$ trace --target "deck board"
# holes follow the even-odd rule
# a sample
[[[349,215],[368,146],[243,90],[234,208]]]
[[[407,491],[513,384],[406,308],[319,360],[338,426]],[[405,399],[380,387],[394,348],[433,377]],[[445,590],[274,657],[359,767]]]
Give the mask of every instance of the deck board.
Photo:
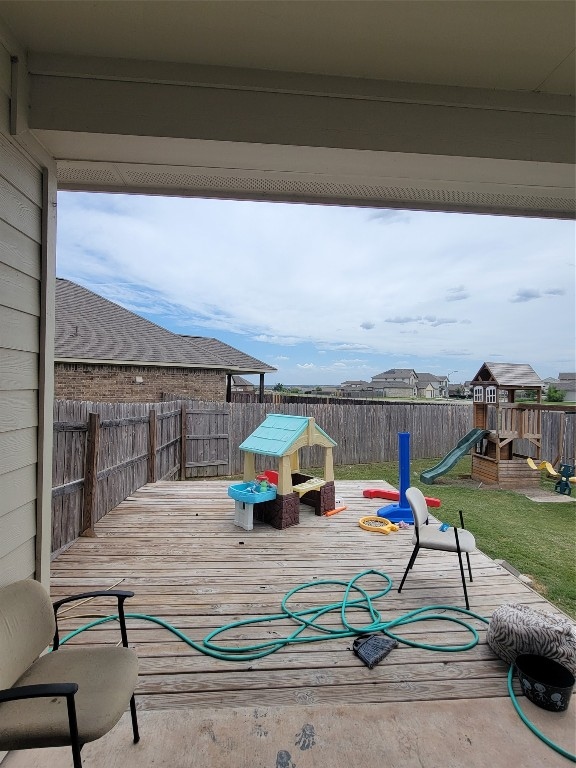
[[[92,589],[115,587],[134,590],[136,596],[127,602],[126,611],[162,617],[198,642],[209,632],[235,620],[277,613],[286,591],[307,581],[345,580],[368,567],[386,572],[397,586],[411,552],[411,530],[386,535],[363,531],[357,524],[358,517],[375,513],[385,502],[362,497],[364,487],[388,487],[383,483],[336,482],[336,493],[348,509],[329,518],[316,517],[311,510],[302,512],[300,525],[280,531],[256,522],[253,532],[234,527],[234,502],[226,496],[228,481],[183,482],[162,482],[144,487],[95,524],[96,538],[81,538],[53,561],[51,588],[54,598]],[[485,625],[475,620],[481,643],[470,651],[441,653],[401,646],[370,672],[352,653],[350,637],[286,647],[263,659],[225,661],[202,655],[159,626],[137,619],[129,621],[129,638],[141,661],[137,701],[140,709],[161,710],[193,707],[215,709],[234,707],[407,702],[507,697],[506,668],[485,643]],[[394,589],[376,604],[385,620],[429,604],[464,606],[457,556],[447,553],[422,551],[401,595]],[[481,552],[472,554],[474,581],[469,587],[471,609],[486,618],[503,602],[519,602],[557,613],[547,601]],[[468,641],[464,629],[438,620],[405,627],[402,632],[411,640],[449,645]],[[89,620],[113,612],[112,602],[97,599],[73,606],[61,616],[62,634]],[[235,630],[223,644],[240,637],[243,643],[259,642],[289,632],[294,625],[285,617],[269,625],[248,625]],[[340,598],[343,588],[318,585],[311,594],[298,593],[290,604],[298,609]],[[109,622],[71,640],[78,645],[118,641],[118,629]],[[338,616],[331,614],[323,619],[327,626],[340,627]],[[366,620],[366,614],[354,610],[349,617],[358,624]]]

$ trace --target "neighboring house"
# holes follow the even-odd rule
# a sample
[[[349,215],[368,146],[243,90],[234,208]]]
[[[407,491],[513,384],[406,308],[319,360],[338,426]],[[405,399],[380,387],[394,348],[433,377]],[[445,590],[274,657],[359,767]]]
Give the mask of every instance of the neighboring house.
[[[417,382],[418,396],[428,398],[448,397],[448,380],[447,376],[437,376],[433,374],[425,372],[419,372],[416,374],[417,378]]]
[[[375,389],[381,390],[384,397],[417,397],[417,376],[415,370],[411,369],[390,369],[373,377],[370,385]]]
[[[249,393],[251,394],[255,392],[256,388],[255,385],[241,376],[237,375],[231,375],[232,382],[231,386],[232,392]]]
[[[61,399],[90,400],[113,402],[154,402],[162,400],[165,395],[178,395],[217,401],[229,400],[232,387],[232,377],[241,374],[260,374],[263,392],[263,375],[276,369],[216,339],[175,334],[96,294],[68,280],[56,279],[55,397]]]
[[[346,397],[359,397],[363,398],[376,396],[376,392],[372,384],[366,381],[360,380],[350,380],[342,383],[339,388],[341,396]]]
[[[384,396],[416,396],[428,399],[432,399],[440,397],[448,397],[448,376],[438,376],[425,372],[417,372],[413,369],[390,369],[373,377],[371,386],[383,390]]]
[[[543,394],[547,394],[549,386],[552,385],[559,388],[559,379],[554,377],[547,377],[542,380],[542,388]]]
[[[422,382],[418,381],[417,384],[417,389],[418,397],[428,399],[432,399],[440,397],[440,393],[439,388],[437,382],[425,381]]]
[[[462,384],[455,384],[449,383],[448,388],[448,397],[451,398],[464,399],[470,397],[470,389],[469,382]]]
[[[370,384],[366,381],[360,380],[351,380],[341,383],[340,388],[343,392],[344,391],[365,390],[370,388]]]
[[[576,372],[571,373],[559,373],[557,383],[553,384],[559,389],[565,392],[564,401],[569,402],[576,402]]]
[[[322,396],[333,396],[338,394],[338,385],[294,385],[293,388],[299,390],[302,394]]]
[[[372,377],[370,388],[376,390],[384,397],[420,397],[430,400],[440,397],[448,397],[448,376],[436,376],[432,373],[417,372],[412,368],[391,368]]]

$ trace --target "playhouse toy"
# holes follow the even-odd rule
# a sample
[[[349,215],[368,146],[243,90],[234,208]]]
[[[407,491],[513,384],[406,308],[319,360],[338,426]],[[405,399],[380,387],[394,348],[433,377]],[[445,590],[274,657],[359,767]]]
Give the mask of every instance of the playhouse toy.
[[[359,526],[366,531],[383,533],[384,534],[388,534],[399,530],[399,526],[387,519],[379,516],[369,515],[371,516],[365,516],[359,519]]]
[[[400,492],[392,489],[365,489],[363,492],[363,496],[367,498],[381,498],[392,501],[398,501],[400,497]],[[440,499],[429,497],[425,497],[428,506],[437,508],[441,506],[441,502]]]
[[[278,460],[278,471],[266,470],[258,476],[263,480],[270,481],[270,477],[277,479],[275,497],[257,504],[255,513],[257,519],[280,529],[299,523],[300,501],[313,507],[316,515],[322,515],[335,508],[335,493],[332,450],[337,444],[315,422],[312,417],[269,414],[264,421],[239,447],[244,454],[244,467],[243,479],[246,484],[256,479],[255,455],[272,457]],[[324,449],[324,478],[319,478],[300,473],[299,450],[308,446],[318,446]]]
[[[414,521],[412,510],[406,498],[406,492],[410,485],[410,433],[402,432],[398,433],[399,453],[399,503],[394,505],[388,505],[381,508],[376,512],[378,516],[389,520],[392,522],[397,523],[401,521],[412,525]]]

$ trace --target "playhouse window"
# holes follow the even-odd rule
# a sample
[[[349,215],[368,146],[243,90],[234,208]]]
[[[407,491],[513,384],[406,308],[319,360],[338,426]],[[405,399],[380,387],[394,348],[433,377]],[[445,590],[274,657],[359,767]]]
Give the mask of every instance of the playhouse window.
[[[473,398],[474,402],[483,402],[484,398],[483,395],[483,391],[484,391],[482,386],[477,386],[475,387],[474,388],[474,394]]]
[[[491,386],[486,388],[486,402],[489,403],[496,403],[496,388],[495,386]]]

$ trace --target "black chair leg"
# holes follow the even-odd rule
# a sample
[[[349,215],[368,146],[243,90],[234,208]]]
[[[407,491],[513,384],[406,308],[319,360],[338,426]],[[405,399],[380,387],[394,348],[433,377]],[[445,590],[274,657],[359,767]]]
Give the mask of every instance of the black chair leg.
[[[465,577],[461,552],[458,548],[458,555],[461,575],[462,583],[465,597],[466,609],[468,610],[470,609],[467,590],[465,581]]]
[[[134,739],[134,743],[138,743],[140,739],[138,726],[135,699],[133,694],[130,700],[130,707],[132,723]]]
[[[74,695],[66,695],[69,726],[71,746],[73,759],[73,764],[74,768],[82,768],[81,750],[82,746],[79,740],[77,721],[77,717],[76,713]]]
[[[467,551],[466,554],[468,569],[469,574],[470,582],[473,582],[473,580],[471,568],[469,553]]]
[[[414,549],[398,589],[399,594],[401,591],[409,571],[412,568],[419,550],[418,543]]]

